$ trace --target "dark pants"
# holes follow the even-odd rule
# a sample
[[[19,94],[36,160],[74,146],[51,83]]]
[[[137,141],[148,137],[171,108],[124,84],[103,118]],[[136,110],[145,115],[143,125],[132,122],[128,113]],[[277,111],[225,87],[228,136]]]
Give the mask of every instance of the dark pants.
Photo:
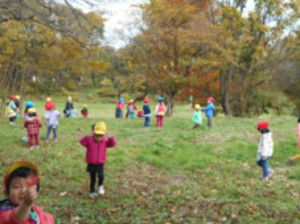
[[[115,118],[122,118],[123,116],[122,110],[117,108],[116,109]]]
[[[103,185],[104,179],[104,164],[100,165],[99,166],[98,173],[97,171],[91,172],[90,173],[90,191],[91,193],[95,192],[96,176],[97,173],[98,177],[98,187],[102,185]]]
[[[257,161],[257,163],[261,168],[262,166],[263,172],[263,178],[267,178],[269,175],[268,162],[269,158],[267,158],[263,160],[262,159]]]
[[[211,128],[212,128],[213,124],[212,119],[213,121],[213,117],[207,117],[208,121],[208,127]]]
[[[52,129],[53,131],[54,138],[56,141],[57,137],[57,126],[50,125],[49,127],[48,125],[46,136],[46,140],[49,140],[50,134]]]
[[[9,117],[9,122],[12,122],[13,123],[17,117],[15,116],[11,116],[13,117]]]
[[[145,120],[144,127],[149,127],[150,123],[150,115],[149,117],[147,116],[146,115]]]

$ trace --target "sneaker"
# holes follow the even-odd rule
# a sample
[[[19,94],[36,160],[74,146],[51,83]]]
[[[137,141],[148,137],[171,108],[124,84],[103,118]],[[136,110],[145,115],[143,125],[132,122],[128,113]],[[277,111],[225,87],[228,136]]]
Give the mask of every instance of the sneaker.
[[[103,185],[99,186],[98,192],[100,195],[104,195],[105,193],[105,191]]]
[[[13,122],[9,122],[10,125],[15,125],[15,123]]]
[[[32,146],[28,148],[30,149],[28,150],[33,150],[35,148]]]
[[[90,193],[89,197],[93,199],[97,197],[97,193],[95,192],[91,193]]]
[[[39,148],[39,145],[35,145],[35,148]]]
[[[54,139],[54,142],[57,143],[59,141],[56,139]]]

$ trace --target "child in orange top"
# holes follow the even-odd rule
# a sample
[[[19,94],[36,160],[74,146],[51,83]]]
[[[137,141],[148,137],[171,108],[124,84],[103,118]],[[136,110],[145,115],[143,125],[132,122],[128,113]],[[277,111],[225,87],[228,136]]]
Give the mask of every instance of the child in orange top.
[[[4,191],[7,198],[0,200],[0,224],[54,224],[54,220],[52,215],[43,211],[39,206],[35,204],[35,201],[38,196],[38,193],[40,188],[39,171],[36,165],[28,161],[17,161],[12,164],[9,168],[4,178]]]
[[[31,108],[29,109],[28,110],[28,117],[25,121],[24,126],[27,130],[28,135],[29,139],[28,144],[29,142],[29,146],[31,149],[35,145],[38,149],[39,145],[39,130],[42,126],[42,123],[39,117],[36,112],[35,108]],[[34,144],[34,140],[35,140],[35,144]]]

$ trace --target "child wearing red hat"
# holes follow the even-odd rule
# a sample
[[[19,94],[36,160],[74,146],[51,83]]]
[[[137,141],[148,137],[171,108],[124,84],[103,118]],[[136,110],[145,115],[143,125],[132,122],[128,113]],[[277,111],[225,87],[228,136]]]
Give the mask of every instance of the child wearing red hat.
[[[45,114],[45,116],[44,116],[47,122],[47,126],[46,141],[48,141],[50,136],[51,130],[53,130],[54,140],[56,142],[58,141],[57,136],[57,130],[60,116],[61,116],[60,112],[57,110],[56,109],[55,104],[52,102],[48,104],[48,109]]]
[[[4,192],[7,198],[0,200],[0,224],[34,224],[41,223],[54,224],[54,220],[52,215],[43,211],[39,206],[35,204],[35,200],[37,199],[40,188],[39,171],[37,167],[34,163],[27,161],[15,161],[9,168],[7,172],[4,177]]]
[[[206,116],[208,120],[208,127],[211,128],[212,128],[213,124],[213,119],[215,107],[213,103],[214,102],[214,98],[212,97],[208,97],[207,102],[207,106],[201,109],[203,110],[200,111],[205,111]]]
[[[261,134],[260,143],[259,141],[257,156],[257,164],[262,168],[263,172],[263,180],[269,180],[273,172],[273,170],[268,167],[268,163],[269,159],[273,154],[273,149],[274,145],[271,132],[269,129],[269,123],[265,121],[263,121],[258,123],[257,128],[257,129]]]
[[[144,99],[143,111],[145,120],[144,125],[144,127],[147,127],[145,128],[149,127],[150,123],[151,111],[149,104],[149,99],[147,98]]]
[[[98,122],[92,127],[93,131],[91,135],[86,135],[80,139],[80,144],[86,148],[86,156],[87,170],[90,174],[90,198],[94,198],[98,195],[95,191],[96,177],[96,173],[98,177],[98,187],[97,189],[99,194],[102,195],[105,193],[103,184],[104,182],[104,165],[106,161],[106,154],[107,148],[113,147],[117,144],[115,138],[107,133],[107,128],[105,122]]]
[[[33,107],[28,109],[28,115],[26,119],[25,120],[24,126],[27,130],[28,135],[29,139],[28,143],[31,150],[34,146],[38,148],[39,146],[39,130],[42,126],[42,123],[39,117],[36,112],[35,107],[34,109]],[[35,139],[35,143],[34,145],[34,141]]]

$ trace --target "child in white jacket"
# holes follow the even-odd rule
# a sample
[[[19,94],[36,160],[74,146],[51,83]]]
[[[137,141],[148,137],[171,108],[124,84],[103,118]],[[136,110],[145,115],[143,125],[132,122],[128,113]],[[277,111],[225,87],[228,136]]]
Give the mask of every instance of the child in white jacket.
[[[265,121],[263,121],[258,123],[257,129],[261,132],[261,136],[260,141],[258,147],[257,159],[257,163],[261,168],[262,166],[263,174],[263,180],[269,180],[273,172],[273,170],[269,168],[268,167],[268,162],[269,158],[273,155],[273,143],[272,134],[269,129],[269,123]]]

